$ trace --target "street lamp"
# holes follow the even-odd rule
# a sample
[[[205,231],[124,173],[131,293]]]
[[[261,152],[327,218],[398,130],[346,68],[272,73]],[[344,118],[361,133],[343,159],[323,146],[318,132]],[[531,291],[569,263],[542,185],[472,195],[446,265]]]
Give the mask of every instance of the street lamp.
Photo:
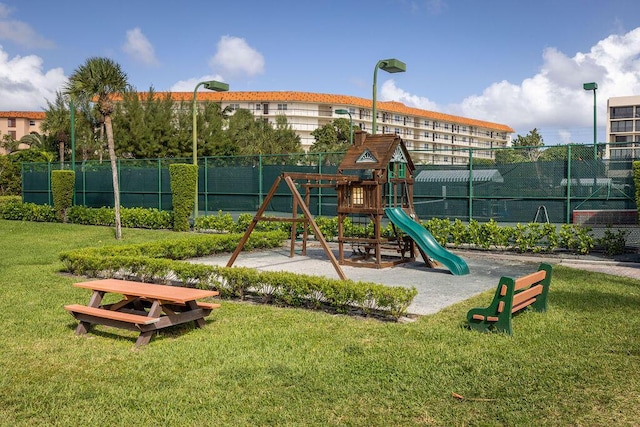
[[[373,115],[372,128],[372,134],[376,134],[376,109],[377,87],[377,72],[378,68],[390,73],[406,72],[406,64],[401,61],[392,58],[378,61],[374,69],[373,82],[373,104],[372,111]]]
[[[346,109],[336,109],[335,112],[336,114],[345,115],[343,114],[348,114],[350,119],[350,145],[353,145],[353,121],[351,113]]]
[[[207,89],[215,91],[229,91],[229,84],[216,81],[204,81],[198,83],[194,89],[192,110],[193,120],[193,164],[197,166],[197,108],[196,99],[197,95],[197,91],[200,86],[203,86]],[[196,180],[194,214],[194,222],[198,212],[198,180]]]
[[[597,83],[593,82],[588,83],[583,83],[583,90],[593,90],[593,101],[594,99],[593,108],[593,142],[594,146],[593,148],[594,156],[594,160],[597,160],[597,135],[596,112],[596,91],[598,87]]]

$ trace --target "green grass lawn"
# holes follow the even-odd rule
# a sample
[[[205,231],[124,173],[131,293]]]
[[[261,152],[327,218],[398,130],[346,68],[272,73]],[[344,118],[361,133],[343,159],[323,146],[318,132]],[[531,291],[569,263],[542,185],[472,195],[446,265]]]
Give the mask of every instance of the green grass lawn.
[[[115,244],[111,228],[0,220],[0,425],[80,425],[84,426],[137,425],[322,425],[394,426],[413,425],[575,425],[579,426],[638,425],[640,418],[640,281],[558,267],[554,271],[547,313],[523,313],[514,320],[514,336],[478,333],[464,328],[467,309],[488,304],[493,290],[407,325],[289,308],[229,302],[209,316],[206,328],[181,327],[154,337],[148,346],[133,351],[136,333],[96,326],[87,337],[75,337],[76,322],[63,308],[64,304],[88,302],[90,292],[71,285],[82,278],[60,274],[59,252],[80,247]],[[124,244],[177,236],[171,232],[124,229]]]

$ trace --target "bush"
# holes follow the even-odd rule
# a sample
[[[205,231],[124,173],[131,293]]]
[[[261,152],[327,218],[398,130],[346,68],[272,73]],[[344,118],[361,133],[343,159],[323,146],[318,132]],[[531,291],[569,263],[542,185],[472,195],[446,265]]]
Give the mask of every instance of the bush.
[[[174,229],[176,231],[187,231],[190,229],[189,218],[194,209],[195,203],[195,194],[197,186],[198,173],[198,169],[197,165],[187,164],[169,164],[170,178],[170,182],[172,194]]]
[[[48,205],[39,205],[32,203],[13,202],[12,201],[0,204],[0,216],[2,219],[41,222],[58,222],[57,216],[53,207]]]
[[[54,170],[51,174],[51,188],[55,210],[59,220],[66,223],[67,221],[67,209],[73,205],[73,197],[75,182],[75,172],[70,170]]]
[[[355,308],[367,314],[380,313],[397,318],[403,315],[417,294],[416,288],[391,287],[374,283],[346,281],[284,272],[261,272],[248,268],[234,268],[188,263],[179,260],[195,257],[199,257],[221,252],[231,252],[239,242],[242,234],[200,235],[136,245],[124,245],[96,248],[88,248],[62,253],[60,257],[67,272],[94,277],[111,277],[119,275],[149,282],[166,283],[172,278],[176,278],[185,286],[217,289],[223,297],[244,298],[249,295],[254,295],[264,302],[299,307],[319,308],[329,306],[342,313]],[[263,233],[252,233],[244,249],[280,246],[287,236],[282,230]]]
[[[21,196],[11,195],[9,196],[0,196],[0,206],[7,203],[20,203],[23,201],[22,200]]]

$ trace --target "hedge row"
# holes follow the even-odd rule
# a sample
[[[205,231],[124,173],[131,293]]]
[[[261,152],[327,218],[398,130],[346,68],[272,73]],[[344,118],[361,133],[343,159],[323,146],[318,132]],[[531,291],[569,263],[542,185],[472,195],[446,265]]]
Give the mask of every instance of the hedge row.
[[[0,218],[10,220],[17,220],[41,222],[61,222],[53,206],[30,203],[22,203],[19,196],[15,196],[12,200],[0,202]],[[121,219],[123,227],[132,228],[167,229],[173,229],[173,212],[146,208],[121,208]],[[113,226],[115,222],[114,209],[106,207],[98,208],[93,208],[76,205],[66,208],[67,222],[77,224],[107,226]]]
[[[428,230],[440,244],[458,247],[465,245],[476,248],[491,249],[512,250],[523,253],[528,252],[552,252],[557,249],[561,249],[583,254],[589,253],[594,247],[595,240],[590,234],[591,228],[573,224],[564,224],[559,227],[549,223],[539,223],[517,224],[513,226],[500,226],[493,220],[482,224],[472,219],[467,225],[458,219],[454,220],[434,218],[421,223]]]
[[[573,224],[564,224],[558,227],[548,223],[538,223],[518,224],[514,226],[501,226],[492,219],[484,224],[472,219],[467,225],[458,219],[454,220],[433,218],[422,222],[423,226],[432,233],[441,245],[457,247],[463,246],[486,249],[514,250],[520,252],[552,252],[558,249],[584,254],[589,253],[597,243],[605,247],[606,251],[613,245],[624,247],[624,235],[618,235],[613,239],[607,239],[599,242],[590,235],[591,228]],[[52,206],[20,202],[19,198],[0,201],[0,218],[15,220],[42,221],[54,222],[59,221]],[[121,208],[122,226],[133,228],[173,229],[173,212],[144,208]],[[229,213],[218,212],[217,214],[197,218],[194,227],[198,231],[225,233],[243,233],[253,220],[253,215],[248,213],[241,214],[235,222]],[[89,208],[81,206],[73,206],[67,209],[67,221],[75,224],[114,226],[114,213],[112,208]],[[327,241],[334,240],[337,235],[338,223],[336,217],[316,217],[315,221]],[[348,217],[344,223],[345,236],[373,237],[373,224],[355,224]],[[282,231],[290,234],[291,223],[259,221],[254,231]],[[387,237],[393,234],[393,227],[389,223],[380,234]],[[296,232],[302,233],[301,222]]]
[[[223,297],[243,299],[248,296],[258,297],[263,302],[297,307],[320,308],[328,307],[340,312],[357,309],[366,314],[375,313],[397,318],[403,315],[417,294],[417,290],[398,287],[393,287],[367,282],[344,281],[315,276],[303,275],[286,272],[263,272],[248,268],[234,268],[189,263],[180,260],[223,252],[232,252],[242,235],[216,235],[198,235],[137,245],[126,245],[97,248],[87,248],[61,253],[60,257],[67,272],[92,277],[126,277],[146,282],[166,284],[178,282],[184,286],[218,290]],[[254,231],[244,249],[279,247],[288,235],[277,231],[264,233]]]

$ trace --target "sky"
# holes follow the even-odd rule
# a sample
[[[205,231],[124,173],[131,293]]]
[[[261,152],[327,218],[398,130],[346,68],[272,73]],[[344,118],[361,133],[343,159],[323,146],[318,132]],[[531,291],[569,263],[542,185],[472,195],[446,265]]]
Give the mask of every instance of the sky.
[[[405,73],[390,74],[380,70],[377,74],[378,101],[398,101],[412,107],[505,124],[515,129],[514,137],[538,128],[546,145],[593,142],[593,91],[584,91],[582,83],[597,82],[596,103],[599,142],[604,140],[607,98],[617,96],[640,95],[640,0],[280,0],[276,1],[144,0],[78,1],[66,0],[0,0],[0,111],[44,111],[71,74],[90,57],[108,57],[120,64],[130,83],[138,91],[193,91],[197,82],[214,79],[228,83],[231,91],[296,91],[348,95],[371,99],[374,67],[380,59],[397,58],[408,65]]]

